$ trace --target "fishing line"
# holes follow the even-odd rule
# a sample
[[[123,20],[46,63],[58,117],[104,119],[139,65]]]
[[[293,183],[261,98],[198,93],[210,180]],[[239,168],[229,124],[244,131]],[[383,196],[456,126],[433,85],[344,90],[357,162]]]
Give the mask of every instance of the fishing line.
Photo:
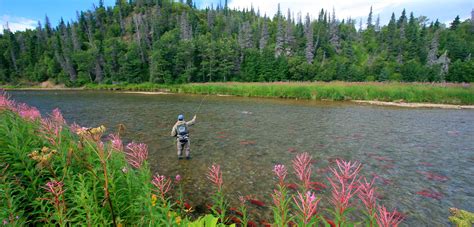
[[[196,115],[198,114],[196,113],[199,113],[201,107],[204,101],[209,94],[207,94],[207,95],[203,97],[200,103],[200,105],[199,105],[197,110],[193,116]]]

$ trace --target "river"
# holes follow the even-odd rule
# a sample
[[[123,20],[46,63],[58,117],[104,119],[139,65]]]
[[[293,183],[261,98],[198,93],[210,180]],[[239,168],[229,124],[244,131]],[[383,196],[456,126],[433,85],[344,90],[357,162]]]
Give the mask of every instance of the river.
[[[9,91],[13,99],[37,107],[43,115],[59,107],[68,123],[75,122],[83,126],[94,127],[103,124],[108,128],[108,133],[115,132],[118,124],[125,124],[126,130],[123,140],[141,142],[149,144],[149,162],[154,172],[170,176],[181,175],[184,180],[185,195],[200,212],[209,200],[212,189],[206,178],[207,168],[214,163],[221,165],[223,170],[224,190],[233,207],[238,205],[238,195],[253,195],[268,205],[263,208],[250,207],[254,219],[270,218],[271,191],[276,181],[271,170],[275,164],[284,164],[291,168],[291,161],[297,153],[309,152],[316,161],[314,165],[313,180],[326,182],[327,168],[335,158],[360,161],[363,165],[362,174],[369,177],[378,176],[376,181],[381,202],[390,209],[396,209],[408,216],[402,225],[417,226],[448,226],[449,207],[454,207],[474,211],[474,110],[414,109],[369,106],[344,102],[325,102],[271,99],[187,95],[154,95],[88,91]],[[183,113],[187,121],[191,119],[202,100],[202,105],[195,125],[190,128],[192,160],[177,160],[174,138],[169,135],[178,113]],[[322,192],[325,196],[320,206],[327,206],[328,192]],[[290,170],[290,180],[294,181],[294,174]]]

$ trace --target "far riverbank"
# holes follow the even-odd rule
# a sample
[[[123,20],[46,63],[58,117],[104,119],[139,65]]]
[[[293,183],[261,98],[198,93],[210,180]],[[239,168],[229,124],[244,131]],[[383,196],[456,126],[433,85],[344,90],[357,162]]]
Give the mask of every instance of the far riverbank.
[[[261,97],[316,100],[349,101],[378,105],[408,107],[441,108],[464,109],[474,109],[474,86],[470,84],[424,83],[394,83],[360,82],[356,83],[346,82],[334,82],[326,83],[320,82],[306,83],[290,82],[258,83],[244,83],[231,82],[227,83],[197,83],[168,85],[147,83],[139,84],[88,84],[82,87],[78,88],[55,87],[51,88],[31,87],[4,87],[4,89],[11,90],[67,90],[71,89],[78,90],[109,90],[114,91],[137,92],[144,94],[164,94],[173,93],[196,94],[225,95],[248,97]]]

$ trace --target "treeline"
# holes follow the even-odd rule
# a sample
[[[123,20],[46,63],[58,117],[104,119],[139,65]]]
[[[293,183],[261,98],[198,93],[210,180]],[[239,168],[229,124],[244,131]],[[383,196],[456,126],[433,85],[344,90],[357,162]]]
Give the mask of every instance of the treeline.
[[[407,14],[405,9],[398,18],[393,12],[390,22],[386,26],[381,26],[379,17],[375,17],[370,8],[367,21],[363,22],[352,19],[338,19],[336,12],[320,11],[317,19],[289,11],[285,14],[279,9],[277,14],[271,18],[254,9],[232,10],[227,7],[227,2],[222,6],[197,9],[192,0],[176,2],[169,0],[117,0],[114,7],[105,7],[102,0],[91,10],[77,13],[77,20],[69,22],[61,21],[58,26],[52,27],[47,16],[44,23],[39,22],[36,29],[12,33],[7,27],[0,37],[0,83],[13,84],[51,80],[71,86],[77,86],[87,83],[175,83],[229,81],[329,81],[334,80],[357,81],[433,81],[474,82],[474,60],[471,56],[474,51],[474,20],[460,21],[458,16],[447,26],[436,21],[428,23],[428,17],[415,17],[413,13]]]

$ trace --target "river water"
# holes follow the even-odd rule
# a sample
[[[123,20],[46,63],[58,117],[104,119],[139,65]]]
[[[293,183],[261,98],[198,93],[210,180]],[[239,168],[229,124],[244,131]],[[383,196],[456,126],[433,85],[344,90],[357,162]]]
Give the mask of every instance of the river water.
[[[362,174],[368,177],[377,176],[376,182],[381,202],[390,209],[396,209],[408,216],[403,226],[448,226],[449,207],[454,207],[474,211],[474,110],[412,109],[368,106],[341,102],[325,102],[229,97],[181,95],[154,95],[88,91],[11,91],[12,99],[37,107],[44,115],[57,107],[61,109],[68,123],[75,122],[83,126],[94,127],[103,124],[108,128],[108,133],[114,132],[119,124],[125,124],[126,130],[123,140],[141,142],[149,144],[149,161],[153,172],[171,176],[179,174],[183,177],[186,197],[200,212],[208,202],[213,189],[205,177],[208,167],[214,163],[219,164],[223,170],[224,190],[232,206],[237,206],[239,195],[251,195],[266,203],[267,207],[257,208],[250,204],[251,217],[256,220],[271,219],[270,194],[276,181],[271,171],[275,164],[284,164],[291,168],[291,161],[297,153],[309,152],[316,161],[314,165],[313,180],[327,183],[327,168],[335,158],[360,161],[363,165]],[[202,105],[195,125],[190,128],[192,160],[177,160],[174,138],[169,135],[178,113],[183,113],[188,121],[198,108],[202,100]],[[295,181],[294,173],[290,171],[290,181]],[[323,199],[320,206],[327,206],[328,201]],[[329,192],[322,192],[327,200]]]

